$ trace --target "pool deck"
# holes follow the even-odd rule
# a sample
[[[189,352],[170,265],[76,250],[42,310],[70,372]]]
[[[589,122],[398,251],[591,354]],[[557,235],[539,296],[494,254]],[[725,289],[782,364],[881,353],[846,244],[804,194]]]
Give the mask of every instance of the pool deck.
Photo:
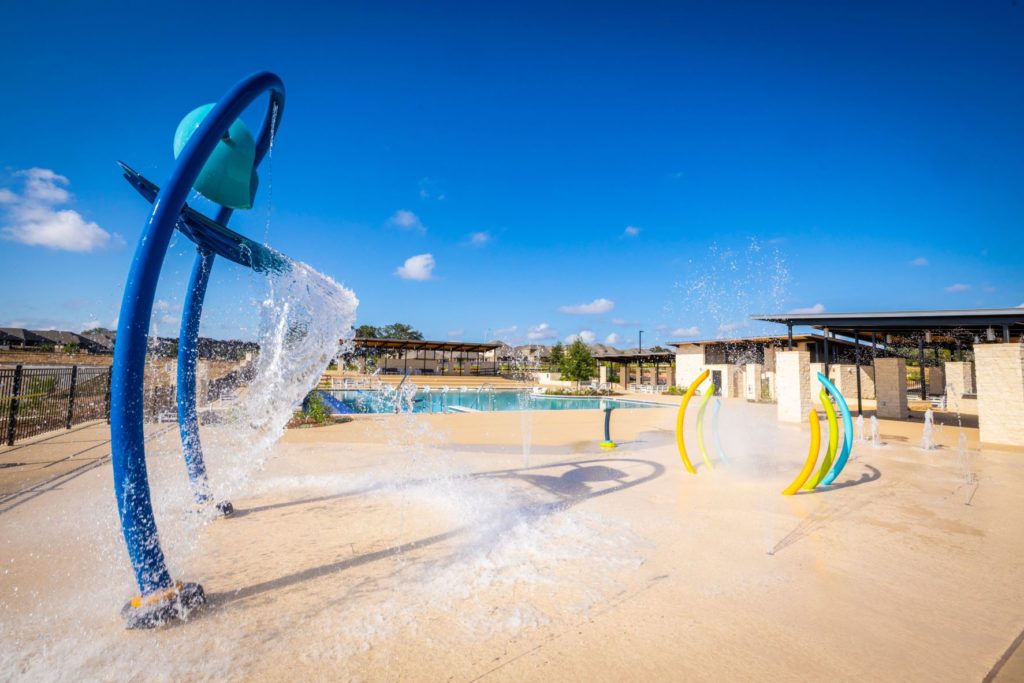
[[[232,499],[239,512],[233,519],[202,522],[183,512],[188,500],[175,430],[151,432],[150,469],[163,544],[175,577],[203,582],[212,606],[188,623],[144,633],[123,631],[117,612],[133,587],[116,521],[104,423],[0,453],[3,475],[7,505],[0,505],[0,680],[130,679],[135,680],[808,680],[1022,680],[1024,653],[1012,647],[1024,628],[1024,542],[1018,515],[1024,507],[1024,453],[977,448],[977,430],[965,429],[970,449],[966,459],[955,449],[960,431],[948,426],[938,430],[939,450],[919,450],[920,424],[881,422],[882,448],[858,442],[849,466],[834,489],[787,498],[779,495],[806,456],[807,430],[775,424],[774,407],[724,401],[721,438],[730,461],[709,471],[698,456],[691,415],[686,431],[698,475],[684,472],[674,442],[672,396],[665,409],[615,411],[611,430],[620,448],[602,452],[600,411],[518,412],[448,415],[358,416],[347,425],[291,430]],[[214,479],[228,466],[212,454],[209,464]]]

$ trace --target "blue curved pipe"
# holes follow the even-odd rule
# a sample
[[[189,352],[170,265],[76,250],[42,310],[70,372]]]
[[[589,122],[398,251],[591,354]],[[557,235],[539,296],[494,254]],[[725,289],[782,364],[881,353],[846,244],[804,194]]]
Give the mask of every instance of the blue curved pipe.
[[[844,468],[851,452],[853,443],[853,425],[850,410],[843,396],[829,379],[819,372],[817,376],[820,383],[824,385],[829,392],[837,401],[843,418],[844,436],[844,442],[842,450],[829,472],[819,485],[829,485],[834,481]]]
[[[167,183],[155,198],[152,211],[142,231],[127,278],[120,310],[113,364],[111,395],[111,437],[114,486],[120,522],[136,581],[143,596],[170,589],[174,586],[161,548],[151,500],[145,456],[143,417],[144,375],[148,336],[157,284],[170,240],[189,193],[205,163],[228,128],[256,98],[267,91],[271,93],[271,109],[276,102],[279,119],[285,89],[279,77],[263,71],[240,81],[214,106],[182,151]]]
[[[183,454],[194,499],[197,505],[203,506],[213,501],[208,480],[199,432],[196,395],[196,375],[198,355],[198,338],[203,306],[215,254],[203,246],[198,246],[186,295],[179,336],[176,401]],[[273,137],[280,124],[284,101],[282,89],[280,96],[275,96],[273,91],[257,138],[254,167],[258,167],[269,150]],[[222,206],[215,219],[219,225],[226,226],[233,214],[233,210]]]
[[[177,408],[180,434],[185,462],[194,499],[197,505],[207,505],[212,499],[199,435],[196,403],[196,372],[198,356],[198,337],[200,321],[205,296],[215,256],[212,252],[202,246],[198,246],[185,299],[179,337],[177,377]]]

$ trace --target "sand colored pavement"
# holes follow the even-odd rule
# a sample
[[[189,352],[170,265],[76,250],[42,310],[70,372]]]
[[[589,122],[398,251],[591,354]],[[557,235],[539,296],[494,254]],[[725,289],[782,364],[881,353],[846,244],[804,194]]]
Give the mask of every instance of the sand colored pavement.
[[[696,458],[697,476],[683,471],[674,443],[675,407],[613,412],[614,451],[599,449],[603,415],[598,411],[365,416],[333,427],[292,430],[231,494],[238,515],[217,521],[191,516],[174,432],[152,435],[150,473],[165,552],[175,577],[203,583],[211,606],[186,623],[150,632],[124,632],[116,612],[133,588],[113,509],[109,465],[100,465],[1,514],[0,679],[261,680],[775,680],[979,681],[991,672],[1024,628],[1024,536],[1017,521],[1024,506],[1024,453],[978,448],[975,430],[967,430],[969,450],[958,452],[959,429],[938,429],[939,450],[921,451],[919,423],[882,423],[880,448],[858,442],[848,468],[831,489],[787,498],[779,495],[806,456],[807,429],[775,423],[774,407],[724,401],[720,436],[727,463],[712,450],[713,471]],[[1012,680],[1020,661],[1009,656],[995,680]],[[229,464],[211,452],[209,466],[215,479]],[[695,454],[693,414],[685,432]]]

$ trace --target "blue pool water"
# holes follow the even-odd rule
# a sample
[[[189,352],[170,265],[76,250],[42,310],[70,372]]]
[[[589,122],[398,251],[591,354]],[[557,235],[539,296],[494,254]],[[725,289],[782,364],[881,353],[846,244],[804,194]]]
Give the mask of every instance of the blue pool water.
[[[474,411],[559,410],[599,409],[603,400],[607,406],[620,409],[665,407],[654,403],[604,398],[547,396],[518,391],[464,392],[451,391],[446,393],[433,391],[416,393],[413,399],[412,412],[419,413],[468,412]],[[395,395],[389,392],[350,390],[321,390],[321,394],[329,407],[336,413],[395,413]],[[407,411],[409,406],[403,405],[402,410]]]

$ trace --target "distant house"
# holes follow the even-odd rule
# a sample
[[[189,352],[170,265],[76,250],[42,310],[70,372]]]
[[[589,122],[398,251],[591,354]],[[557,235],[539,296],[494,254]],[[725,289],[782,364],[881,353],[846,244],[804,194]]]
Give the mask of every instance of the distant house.
[[[114,342],[116,334],[112,331],[103,329],[91,332],[84,332],[79,335],[92,347],[88,349],[92,352],[105,353],[112,353],[114,348]]]
[[[0,347],[9,349],[30,350],[45,350],[54,349],[61,350],[67,347],[75,347],[80,350],[92,353],[102,353],[112,351],[113,346],[112,341],[97,340],[87,336],[68,331],[54,330],[30,330],[22,328],[0,328]]]
[[[51,345],[52,342],[32,331],[22,328],[0,328],[0,343],[8,348],[31,349]]]
[[[32,333],[46,340],[49,344],[56,348],[68,347],[72,346],[84,349],[90,343],[81,336],[75,333],[67,331],[51,330],[37,330]]]
[[[550,347],[539,344],[528,344],[514,347],[515,354],[533,364],[539,364],[550,355]]]

